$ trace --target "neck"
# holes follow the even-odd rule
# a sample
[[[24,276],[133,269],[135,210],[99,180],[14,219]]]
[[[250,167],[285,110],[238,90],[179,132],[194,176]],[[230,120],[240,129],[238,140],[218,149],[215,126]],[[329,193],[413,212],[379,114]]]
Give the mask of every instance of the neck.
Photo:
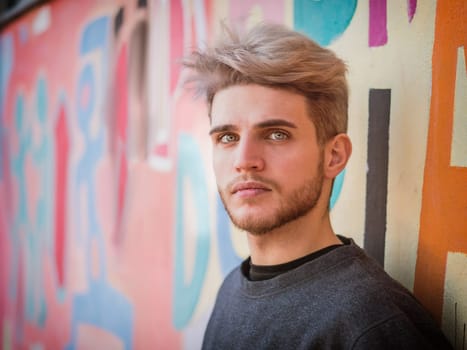
[[[328,246],[341,243],[333,231],[331,225],[328,211],[320,212],[313,210],[304,216],[265,234],[259,235],[248,234],[248,240],[251,256],[252,263],[256,265],[274,265],[289,262],[319,250]]]

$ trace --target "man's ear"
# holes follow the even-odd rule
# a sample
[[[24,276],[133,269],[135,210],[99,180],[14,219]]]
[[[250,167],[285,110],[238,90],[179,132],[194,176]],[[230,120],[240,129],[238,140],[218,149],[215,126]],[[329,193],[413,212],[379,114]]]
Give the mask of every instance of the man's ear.
[[[324,166],[324,176],[330,179],[334,179],[345,167],[349,159],[352,152],[352,145],[350,139],[347,134],[342,133],[337,135],[326,143],[325,149]]]

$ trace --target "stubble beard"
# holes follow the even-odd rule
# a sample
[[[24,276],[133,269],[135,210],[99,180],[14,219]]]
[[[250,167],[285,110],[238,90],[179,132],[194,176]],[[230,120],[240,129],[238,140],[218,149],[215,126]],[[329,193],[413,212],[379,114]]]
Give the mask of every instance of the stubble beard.
[[[277,208],[272,214],[261,216],[247,216],[242,218],[236,217],[229,207],[223,192],[219,189],[219,193],[224,206],[233,224],[240,229],[254,235],[263,235],[300,218],[308,214],[311,210],[315,208],[321,196],[323,183],[324,179],[322,162],[319,163],[317,175],[302,186],[296,189],[286,197],[281,200]]]

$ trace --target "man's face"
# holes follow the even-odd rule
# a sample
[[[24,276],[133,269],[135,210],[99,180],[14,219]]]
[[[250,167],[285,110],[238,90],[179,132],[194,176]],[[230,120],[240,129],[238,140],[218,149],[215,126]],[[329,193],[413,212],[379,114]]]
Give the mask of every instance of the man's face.
[[[306,99],[300,95],[289,91],[270,88],[252,84],[233,86],[219,91],[214,97],[211,113],[211,137],[213,145],[213,160],[218,189],[225,207],[233,223],[238,227],[252,234],[263,234],[297,219],[309,213],[315,206],[320,196],[323,183],[323,164],[322,153],[318,145],[315,128],[307,113]]]

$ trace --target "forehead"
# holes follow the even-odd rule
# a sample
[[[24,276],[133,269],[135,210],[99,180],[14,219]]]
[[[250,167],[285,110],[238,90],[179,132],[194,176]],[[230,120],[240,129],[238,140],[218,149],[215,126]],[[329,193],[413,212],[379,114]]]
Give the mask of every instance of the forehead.
[[[268,87],[252,84],[247,85],[236,85],[218,91],[214,97],[211,108],[211,125],[214,126],[221,124],[244,125],[256,124],[269,119],[279,119],[286,120],[298,125],[305,124],[313,124],[309,118],[306,98],[299,94],[287,90]]]

